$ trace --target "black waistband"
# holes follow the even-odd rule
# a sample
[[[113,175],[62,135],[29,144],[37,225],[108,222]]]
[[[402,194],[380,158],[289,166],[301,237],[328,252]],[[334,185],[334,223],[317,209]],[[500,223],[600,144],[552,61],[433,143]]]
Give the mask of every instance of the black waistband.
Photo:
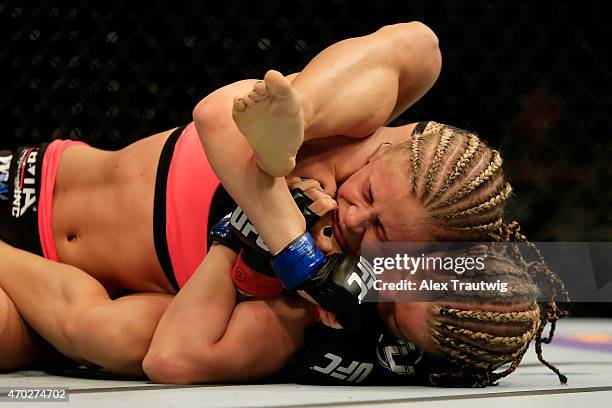
[[[48,144],[44,143],[37,147],[31,146],[20,147],[11,152],[3,151],[3,155],[12,154],[10,166],[8,173],[8,178],[5,182],[5,195],[0,202],[0,239],[16,247],[38,255],[43,255],[38,226],[38,206],[40,202],[40,192],[43,160]]]
[[[175,146],[185,127],[183,126],[174,130],[165,143],[161,152],[157,170],[154,199],[153,220],[153,235],[155,248],[159,262],[164,272],[168,279],[177,291],[180,289],[175,277],[168,248],[166,233],[166,195],[168,175],[174,152]]]

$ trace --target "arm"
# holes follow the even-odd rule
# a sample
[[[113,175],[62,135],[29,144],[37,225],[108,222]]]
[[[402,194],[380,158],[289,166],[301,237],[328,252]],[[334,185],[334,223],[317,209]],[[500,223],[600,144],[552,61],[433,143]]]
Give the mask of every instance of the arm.
[[[0,257],[2,264],[0,271],[0,286],[8,293],[21,315],[32,328],[60,352],[75,360],[99,365],[119,374],[143,375],[141,364],[158,321],[170,300],[170,296],[161,294],[135,294],[112,300],[102,285],[93,277],[73,266],[50,261],[39,256],[12,247],[0,241]]]
[[[178,294],[167,310],[160,322],[143,365],[144,371],[154,382],[171,383],[197,383],[245,381],[266,376],[279,371],[292,353],[301,346],[303,329],[312,322],[312,312],[301,301],[282,298],[265,301],[249,301],[235,305],[235,290],[230,275],[230,271],[236,256],[232,250],[216,243],[196,272]]]

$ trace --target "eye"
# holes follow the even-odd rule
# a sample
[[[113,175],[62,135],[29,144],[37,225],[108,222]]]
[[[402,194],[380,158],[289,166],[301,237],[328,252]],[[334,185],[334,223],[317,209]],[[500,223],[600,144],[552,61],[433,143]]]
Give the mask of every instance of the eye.
[[[372,204],[373,202],[373,196],[371,186],[371,182],[369,185],[368,183],[368,188],[367,197],[368,203]]]
[[[374,227],[377,238],[380,242],[385,241],[383,232],[384,230],[382,225],[378,218],[374,222]]]

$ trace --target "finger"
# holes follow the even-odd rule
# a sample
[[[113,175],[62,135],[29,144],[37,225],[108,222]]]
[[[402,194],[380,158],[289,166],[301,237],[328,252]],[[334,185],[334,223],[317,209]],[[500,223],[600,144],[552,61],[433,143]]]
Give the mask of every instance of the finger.
[[[294,176],[286,176],[286,180],[289,188],[293,189],[298,188],[302,189],[301,188],[302,183],[304,179]]]
[[[317,180],[311,179],[301,180],[300,178],[299,182],[296,182],[293,188],[298,188],[305,192],[306,192],[311,189],[323,191],[323,190],[320,184]]]
[[[338,205],[336,201],[328,197],[317,200],[308,207],[318,215],[321,216],[325,214],[338,208]]]

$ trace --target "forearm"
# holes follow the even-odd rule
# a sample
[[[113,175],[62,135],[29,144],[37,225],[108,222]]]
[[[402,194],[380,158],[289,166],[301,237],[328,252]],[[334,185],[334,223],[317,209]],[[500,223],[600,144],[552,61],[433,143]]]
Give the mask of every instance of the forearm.
[[[220,245],[214,245],[194,274],[173,300],[159,322],[143,365],[146,374],[154,381],[167,382],[168,370],[172,370],[173,381],[177,381],[197,369],[206,369],[205,365],[201,367],[200,362],[210,358],[214,346],[224,335],[236,302],[235,291],[230,274],[236,255],[229,249]]]
[[[232,119],[232,97],[251,88],[255,81],[242,81],[216,91],[198,104],[194,111],[194,120],[208,159],[215,172],[226,189],[232,197],[243,209],[257,229],[272,252],[276,253],[305,231],[304,219],[291,197],[284,178],[274,178],[263,172],[258,168],[252,155],[252,148]]]
[[[197,344],[197,348],[191,343],[182,341],[180,350],[173,346],[168,349],[150,350],[143,364],[144,370],[153,382],[187,384],[249,381],[266,377],[282,369],[292,354],[296,352],[303,344],[303,335],[305,328],[314,323],[313,313],[304,300],[282,297],[274,299],[246,301],[238,304],[233,311],[223,333],[217,341]],[[192,330],[198,331],[197,326],[213,316],[209,314],[201,316],[191,325]],[[184,351],[193,348],[193,353]]]

